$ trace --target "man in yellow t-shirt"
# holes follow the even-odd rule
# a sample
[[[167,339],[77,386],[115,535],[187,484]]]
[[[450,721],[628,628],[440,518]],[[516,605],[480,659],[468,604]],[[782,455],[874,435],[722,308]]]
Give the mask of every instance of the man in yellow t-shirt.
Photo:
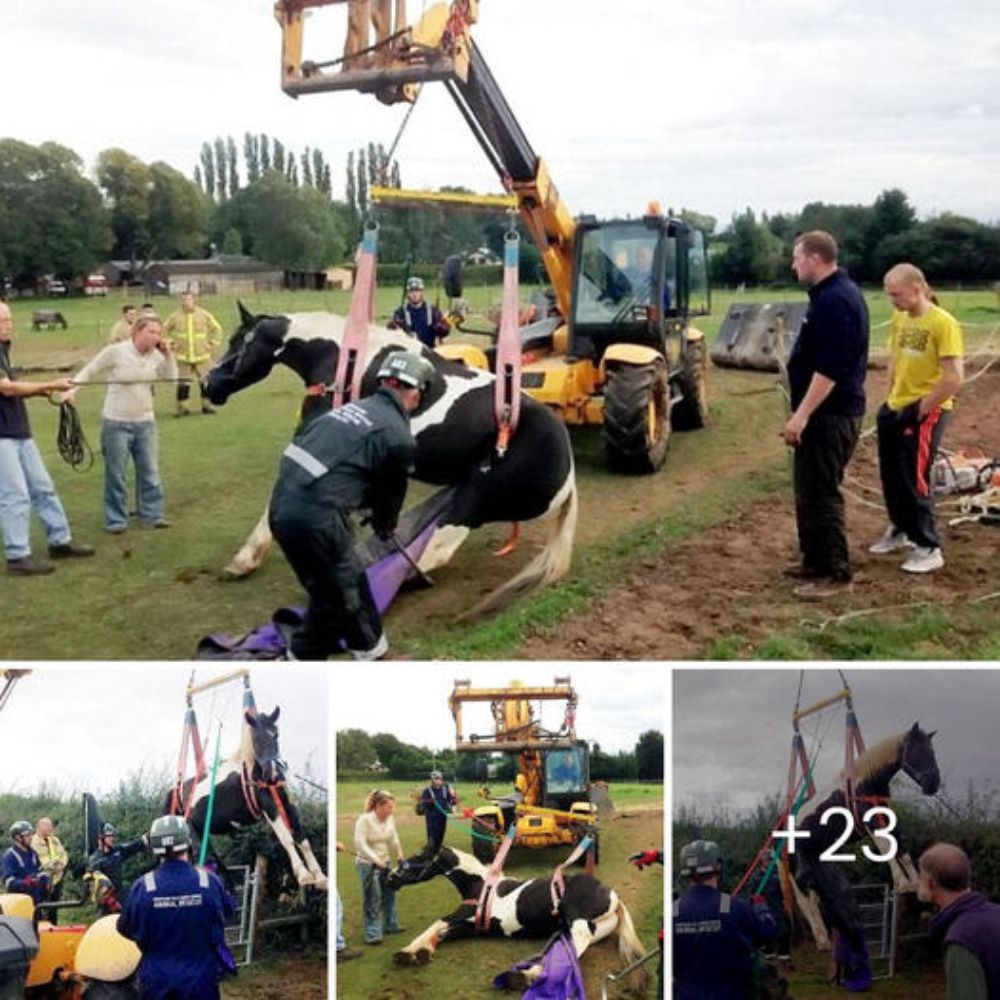
[[[893,316],[890,338],[889,394],[877,417],[879,460],[884,497],[890,523],[882,537],[868,548],[875,555],[905,550],[909,553],[901,568],[908,573],[927,573],[943,567],[944,562],[936,527],[928,474],[963,378],[963,338],[958,321],[938,306],[922,272],[912,264],[905,263],[894,266],[884,277],[885,290],[896,309]]]
[[[222,327],[210,312],[196,305],[195,294],[189,291],[181,295],[181,308],[171,314],[163,326],[163,335],[170,340],[177,363],[180,377],[195,379],[201,392],[201,381],[212,362],[214,349],[221,344]],[[190,394],[190,385],[186,382],[179,382],[177,389],[177,416],[188,415],[187,401]],[[206,414],[216,413],[202,393],[201,398],[201,411]]]

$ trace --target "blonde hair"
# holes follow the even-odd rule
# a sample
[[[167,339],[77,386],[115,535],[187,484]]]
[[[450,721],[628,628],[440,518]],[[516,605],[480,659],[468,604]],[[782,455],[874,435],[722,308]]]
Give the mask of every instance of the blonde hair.
[[[155,314],[141,314],[135,321],[131,328],[131,333],[138,333],[146,327],[154,323],[162,327],[162,320]]]
[[[395,795],[388,790],[375,789],[370,792],[366,798],[364,812],[372,812],[379,806],[387,802],[395,802]]]
[[[886,273],[883,280],[883,285],[906,285],[916,287],[931,301],[937,304],[938,300],[934,291],[927,281],[926,277],[920,268],[910,262],[902,262],[889,269]]]

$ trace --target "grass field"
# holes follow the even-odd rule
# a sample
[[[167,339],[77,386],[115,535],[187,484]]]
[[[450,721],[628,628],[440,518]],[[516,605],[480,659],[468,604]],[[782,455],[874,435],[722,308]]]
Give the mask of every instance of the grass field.
[[[345,909],[344,934],[349,945],[364,948],[363,957],[337,967],[337,996],[343,1000],[450,997],[460,1000],[485,1000],[499,996],[490,984],[493,976],[538,950],[534,943],[503,940],[472,940],[443,945],[428,967],[398,968],[392,961],[392,952],[412,939],[434,920],[452,911],[460,901],[453,887],[443,879],[407,888],[397,896],[399,917],[406,932],[378,947],[363,946],[360,888],[354,866],[353,825],[372,783],[337,780],[337,837],[348,849],[337,858],[337,884]],[[656,866],[641,873],[626,862],[629,854],[663,844],[663,794],[659,786],[622,784],[609,788],[617,813],[601,826],[601,858],[595,874],[619,893],[629,908],[639,937],[647,948],[654,948],[663,912],[663,871]],[[396,824],[405,853],[409,856],[422,848],[425,838],[424,821],[412,808],[409,791],[420,786],[399,782],[382,783],[397,795]],[[508,858],[504,874],[517,879],[546,874],[568,856],[568,847],[531,851],[516,847]],[[598,996],[601,976],[620,967],[614,942],[601,942],[585,955],[582,963],[588,994]],[[450,828],[445,842],[468,852],[470,837],[465,826]],[[474,786],[462,784],[455,786],[462,806],[477,803]],[[620,985],[608,994],[614,998],[624,996]],[[655,996],[652,981],[645,996]]]
[[[281,556],[271,556],[253,578],[225,583],[218,576],[262,512],[273,481],[278,457],[295,425],[302,387],[290,373],[279,368],[264,382],[237,396],[216,416],[172,420],[172,386],[158,386],[161,466],[172,530],[109,536],[102,533],[100,457],[89,471],[73,472],[54,451],[58,410],[41,399],[29,401],[35,435],[80,540],[98,544],[95,559],[64,564],[50,577],[4,581],[7,647],[26,659],[190,659],[200,637],[217,631],[239,633],[268,620],[275,607],[302,602],[302,591]],[[751,374],[712,372],[712,426],[694,435],[674,435],[667,467],[653,479],[622,479],[604,469],[599,431],[587,428],[573,433],[581,491],[581,518],[573,574],[565,583],[487,623],[455,625],[454,601],[464,599],[470,584],[491,585],[511,572],[483,551],[504,537],[507,526],[482,529],[461,551],[437,591],[408,596],[389,614],[388,627],[398,650],[418,657],[493,658],[514,655],[525,635],[582,607],[631,567],[680,538],[707,531],[754,500],[787,488],[787,461],[777,441],[759,431],[781,419],[776,398],[745,387],[759,384]],[[17,366],[73,370],[99,349],[120,309],[121,298],[13,301],[16,324],[14,359]],[[968,325],[970,351],[995,342],[1000,313],[992,292],[944,292],[941,299]],[[254,311],[291,311],[324,308],[346,312],[346,293],[285,293],[248,297],[246,304]],[[81,389],[76,402],[91,445],[98,445],[102,389]],[[59,308],[71,323],[68,331],[30,331],[30,312],[41,305]],[[227,330],[236,326],[233,300],[205,298]],[[715,295],[714,315],[703,324],[710,335],[716,333],[734,293]],[[830,657],[828,632],[815,645],[795,645],[794,656]],[[904,633],[877,654],[907,658],[912,640]],[[873,323],[882,323],[889,312],[884,294],[871,294]],[[496,300],[499,289],[468,289],[476,308]],[[398,291],[381,291],[377,311],[384,315],[398,300]],[[741,294],[740,300],[768,301],[774,295],[760,291]],[[32,540],[37,552],[45,549],[37,522]],[[777,643],[774,655],[791,655],[788,644]],[[946,612],[944,630],[960,623]],[[433,612],[435,599],[452,606]],[[160,298],[156,303],[164,313],[171,303]],[[721,646],[713,655],[731,655]]]

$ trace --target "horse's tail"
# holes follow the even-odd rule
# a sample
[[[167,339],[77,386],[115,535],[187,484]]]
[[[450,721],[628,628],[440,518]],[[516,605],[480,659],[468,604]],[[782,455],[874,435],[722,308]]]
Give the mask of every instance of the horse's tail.
[[[578,513],[578,497],[574,470],[571,468],[565,483],[556,499],[554,516],[549,521],[550,527],[548,537],[542,550],[516,575],[491,593],[469,611],[461,616],[463,621],[499,613],[516,599],[532,591],[560,580],[568,573],[572,557]]]
[[[624,968],[646,955],[646,951],[635,930],[629,910],[623,901],[619,898],[616,909],[618,917],[618,944],[619,958]],[[645,986],[647,975],[645,964],[633,974],[636,980],[636,986]]]

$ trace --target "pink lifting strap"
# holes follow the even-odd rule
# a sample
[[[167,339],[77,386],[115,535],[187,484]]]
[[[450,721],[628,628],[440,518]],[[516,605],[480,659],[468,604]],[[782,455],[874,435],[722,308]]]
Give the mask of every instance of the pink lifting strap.
[[[508,232],[505,237],[504,250],[504,280],[500,326],[497,343],[495,368],[494,411],[498,434],[496,448],[498,455],[503,457],[516,430],[520,413],[521,359],[522,355],[520,332],[518,324],[518,278],[519,236],[514,232]]]
[[[502,876],[504,863],[512,845],[516,832],[516,821],[510,825],[485,878],[483,886],[476,905],[475,926],[477,933],[489,933],[493,900],[495,888]]]
[[[359,253],[357,265],[357,275],[345,328],[343,341],[340,346],[333,387],[332,405],[336,407],[359,397],[368,341],[369,325],[374,317],[374,299],[376,284],[376,261],[378,226],[372,223],[366,227]]]

